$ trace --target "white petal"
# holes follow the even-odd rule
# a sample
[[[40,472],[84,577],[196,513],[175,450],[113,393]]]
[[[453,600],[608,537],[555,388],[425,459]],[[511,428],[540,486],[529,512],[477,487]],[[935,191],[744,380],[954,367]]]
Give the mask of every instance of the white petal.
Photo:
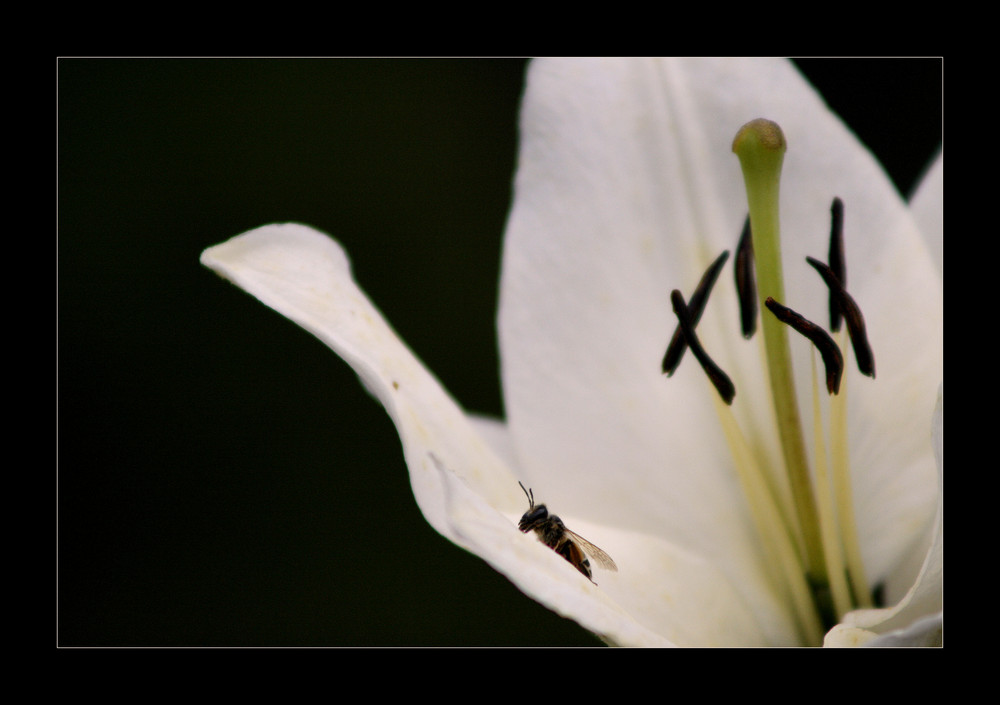
[[[721,59],[659,60],[571,59],[532,63],[522,117],[521,149],[514,205],[505,242],[500,317],[503,384],[511,431],[525,476],[583,515],[667,538],[733,570],[764,614],[774,611],[726,448],[708,395],[712,393],[693,359],[668,381],[659,374],[659,362],[675,324],[668,297],[672,287],[690,293],[707,264],[724,249],[733,249],[746,211],[743,181],[730,141],[747,120],[764,115],[781,123],[789,143],[783,180],[782,213],[788,304],[819,321],[825,316],[826,294],[817,275],[803,262],[806,254],[825,258],[831,199],[839,194],[847,204],[849,272],[874,340],[882,391],[874,394],[855,380],[850,398],[852,418],[863,418],[864,430],[852,452],[861,476],[854,486],[869,512],[879,502],[882,512],[861,516],[864,536],[880,536],[869,558],[877,574],[884,573],[933,513],[933,463],[908,433],[932,406],[941,365],[940,285],[911,218],[877,163],[786,61]],[[707,348],[739,383],[734,411],[756,440],[775,438],[754,400],[766,399],[761,372],[749,354],[759,341],[743,342],[735,333],[735,296],[729,275],[722,277],[699,329]],[[808,391],[809,364],[799,364],[795,371]],[[809,363],[808,346],[802,346],[797,359]],[[912,488],[897,499],[900,482]],[[775,444],[763,448],[777,457]]]
[[[910,199],[910,206],[920,228],[927,240],[928,246],[935,260],[939,274],[943,277],[943,151],[931,163]]]
[[[399,430],[414,492],[427,521],[444,536],[488,561],[531,597],[616,644],[666,646],[672,637],[685,645],[762,643],[762,632],[750,609],[716,569],[658,540],[580,522],[577,528],[605,541],[608,550],[619,551],[620,573],[598,572],[599,587],[589,581],[553,551],[516,529],[516,522],[527,505],[515,478],[490,445],[503,448],[503,427],[498,422],[467,417],[398,338],[352,279],[348,259],[338,244],[324,234],[299,224],[265,225],[205,251],[201,262],[323,340],[353,367],[371,393],[382,402]],[[717,615],[700,629],[704,612]],[[651,584],[644,579],[655,568],[658,580]],[[673,605],[658,601],[663,596],[675,599]],[[564,519],[573,527],[573,516],[563,513]],[[629,613],[620,605],[631,604]]]
[[[825,645],[842,645],[844,640],[853,641],[860,630],[869,635],[863,640],[870,645],[894,646],[905,645],[929,645],[940,640],[943,621],[943,492],[938,492],[939,499],[930,548],[925,557],[919,576],[903,598],[890,608],[858,610],[846,615],[841,623],[828,634],[825,640]],[[932,426],[932,435],[939,475],[939,483],[943,490],[943,384],[935,408]]]
[[[366,387],[380,400],[400,431],[416,499],[429,522],[444,535],[458,541],[445,507],[446,482],[426,454],[436,452],[478,494],[497,500],[518,501],[516,482],[474,431],[462,411],[400,341],[351,278],[349,262],[341,248],[326,235],[296,223],[261,227],[204,251],[201,262],[318,337],[346,360],[358,373]]]
[[[926,617],[915,622],[906,628],[897,630],[878,636],[863,645],[867,647],[931,647],[943,645],[943,613],[939,613]]]
[[[470,412],[469,419],[481,437],[488,442],[493,450],[515,474],[518,474],[518,464],[509,430],[503,421],[490,416]]]
[[[586,522],[564,514],[564,519],[576,532],[588,537],[599,537],[602,548],[610,553],[620,568],[617,574],[597,570],[595,576],[601,587],[617,604],[627,606],[628,618],[602,626],[592,620],[588,625],[612,643],[623,645],[737,646],[794,644],[794,640],[771,642],[766,641],[767,625],[759,623],[752,608],[725,574],[705,560],[654,537]],[[510,468],[518,467],[507,425],[496,419],[474,415],[469,417],[482,436]],[[546,573],[533,592],[555,612],[573,618],[573,593],[563,587],[547,585],[552,575]],[[557,576],[565,569],[556,564]],[[550,592],[552,596],[544,600],[540,596]]]
[[[264,226],[204,251],[201,262],[318,337],[353,367],[368,390],[382,402],[400,433],[414,494],[425,517],[436,530],[462,547],[481,555],[504,571],[530,571],[523,562],[548,564],[548,556],[535,554],[531,541],[517,530],[510,517],[523,510],[524,499],[514,477],[440,385],[402,343],[353,280],[346,255],[337,243],[326,235],[296,223]],[[586,611],[579,603],[594,602],[593,595],[576,599],[576,606]],[[607,597],[598,593],[599,600],[607,610]],[[507,517],[497,507],[509,509]],[[580,580],[573,587],[580,593]]]

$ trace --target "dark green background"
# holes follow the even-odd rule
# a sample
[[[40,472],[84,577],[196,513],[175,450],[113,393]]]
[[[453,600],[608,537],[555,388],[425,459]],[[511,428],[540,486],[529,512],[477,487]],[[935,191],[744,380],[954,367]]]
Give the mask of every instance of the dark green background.
[[[516,153],[516,120],[525,60],[86,59],[58,59],[58,447],[58,644],[64,646],[353,646],[595,645],[592,635],[527,599],[501,575],[433,532],[415,506],[395,429],[346,364],[309,335],[198,264],[200,250],[256,226],[286,219],[308,223],[339,238],[353,261],[356,278],[407,343],[467,409],[502,414],[494,324],[501,241]],[[941,143],[942,63],[937,60],[813,60],[802,63],[819,88],[878,156],[905,193]]]

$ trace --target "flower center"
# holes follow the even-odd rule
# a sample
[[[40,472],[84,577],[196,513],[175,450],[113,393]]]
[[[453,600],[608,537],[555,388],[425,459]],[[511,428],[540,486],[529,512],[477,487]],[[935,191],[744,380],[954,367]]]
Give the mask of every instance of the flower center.
[[[839,343],[825,329],[786,306],[782,269],[778,212],[780,176],[786,143],[779,125],[766,120],[755,120],[742,127],[732,144],[743,171],[750,211],[738,245],[735,266],[743,336],[750,339],[756,332],[757,310],[768,309],[761,319],[767,370],[783,463],[787,492],[779,491],[764,459],[745,438],[731,408],[737,391],[732,381],[700,345],[695,330],[713,285],[729,255],[725,251],[707,271],[688,302],[676,289],[670,296],[679,324],[662,362],[663,373],[672,375],[688,347],[705,370],[718,393],[717,411],[772,571],[793,608],[805,643],[821,643],[823,633],[851,609],[873,605],[861,559],[853,512],[846,426],[846,386],[843,375],[845,334],[839,329],[844,321],[860,372],[874,378],[875,368],[860,309],[847,291],[842,236],[843,204],[835,198],[831,210],[831,241],[827,263],[807,258],[829,289],[830,328]],[[813,359],[812,419],[813,455],[809,457],[793,374],[789,328],[810,340],[822,359],[829,402],[828,425],[824,427],[815,355]]]

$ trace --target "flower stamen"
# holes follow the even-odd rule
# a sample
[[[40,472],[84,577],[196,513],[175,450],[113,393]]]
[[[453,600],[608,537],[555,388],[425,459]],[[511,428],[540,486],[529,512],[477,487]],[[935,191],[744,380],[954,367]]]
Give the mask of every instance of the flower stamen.
[[[753,248],[749,214],[745,221],[737,248],[737,252],[734,269],[735,281],[740,308],[741,329],[744,338],[751,339],[756,330],[757,309],[757,296],[754,269]]]
[[[692,330],[697,325],[705,308],[710,293],[729,255],[728,249],[722,253],[705,272],[699,282],[687,305],[690,316]],[[675,330],[664,356],[661,367],[664,374],[671,377],[678,367],[687,347],[686,339],[680,324]]]
[[[811,341],[822,356],[826,372],[826,385],[830,395],[838,394],[844,365],[842,353],[836,343],[825,330],[793,310],[775,301],[772,297],[768,297],[765,302],[766,307],[773,313],[778,320],[788,325]]]
[[[845,288],[847,283],[846,274],[846,265],[843,240],[843,203],[839,197],[835,197],[831,205],[831,224],[830,243],[828,251],[828,265],[832,272]],[[830,332],[839,332],[842,316],[841,310],[838,304],[836,295],[831,292],[829,301],[830,323]]]
[[[875,365],[873,353],[868,341],[864,319],[859,306],[846,290],[840,278],[836,276],[831,267],[811,257],[806,257],[807,261],[821,276],[831,292],[831,311],[835,304],[844,318],[855,354],[856,362],[860,371],[867,376],[875,378]]]
[[[702,346],[695,333],[690,310],[686,304],[680,291],[675,289],[671,293],[671,299],[674,311],[678,318],[681,330],[688,346],[699,362],[725,403],[731,406],[735,393],[735,387],[728,376],[710,357]]]
[[[872,607],[873,601],[861,555],[854,512],[847,432],[846,380],[843,392],[831,400],[830,423],[832,481],[841,542],[846,562],[846,573],[850,586],[854,605],[861,608]],[[840,347],[845,347],[844,334],[839,332],[842,318],[847,322],[847,335],[851,338],[859,371],[875,377],[874,357],[868,342],[864,321],[859,307],[846,290],[847,276],[843,229],[844,205],[840,198],[835,197],[831,205],[831,232],[827,266],[808,256],[806,261],[820,274],[830,291],[829,305],[832,331],[839,334]]]

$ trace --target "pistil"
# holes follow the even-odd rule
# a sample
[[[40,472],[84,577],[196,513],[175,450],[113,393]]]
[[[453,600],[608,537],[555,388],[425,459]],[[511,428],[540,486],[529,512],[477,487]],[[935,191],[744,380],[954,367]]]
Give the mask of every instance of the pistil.
[[[828,580],[820,530],[794,382],[787,327],[772,316],[764,316],[761,327],[764,337],[768,372],[785,466],[802,535],[808,579],[817,595],[828,594]],[[787,143],[777,123],[758,118],[743,126],[734,139],[733,150],[739,157],[747,193],[759,301],[762,308],[767,298],[784,301],[780,240],[779,213],[780,175]]]

